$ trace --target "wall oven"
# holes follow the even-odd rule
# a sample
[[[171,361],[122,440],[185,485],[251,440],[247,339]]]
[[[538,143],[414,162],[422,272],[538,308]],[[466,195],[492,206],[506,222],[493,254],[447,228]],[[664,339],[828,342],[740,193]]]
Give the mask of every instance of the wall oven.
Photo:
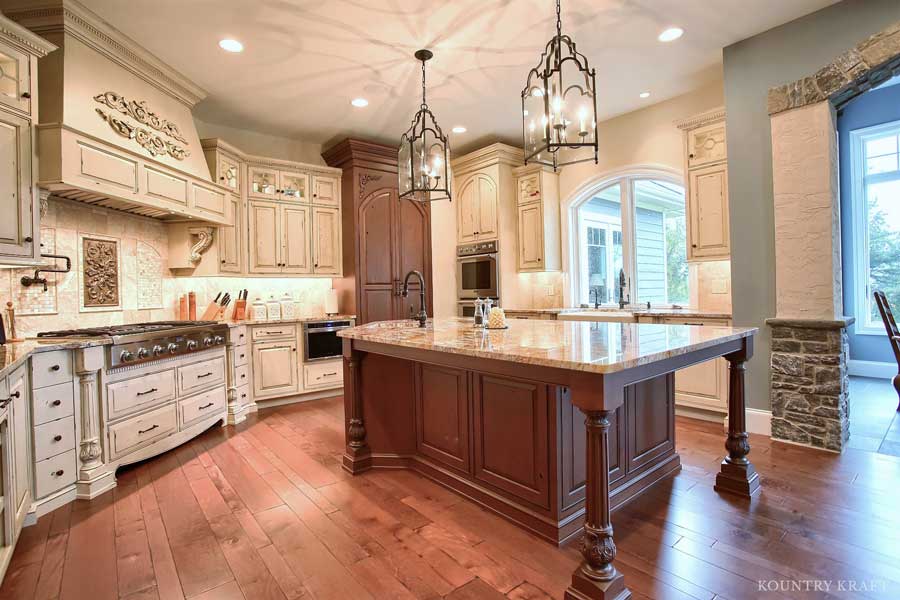
[[[499,298],[499,278],[498,245],[496,241],[480,242],[457,246],[457,270],[458,300],[481,298]]]
[[[303,324],[304,346],[304,362],[310,362],[340,358],[342,354],[342,339],[337,335],[337,331],[354,326],[352,320],[328,320],[326,321],[311,321]]]

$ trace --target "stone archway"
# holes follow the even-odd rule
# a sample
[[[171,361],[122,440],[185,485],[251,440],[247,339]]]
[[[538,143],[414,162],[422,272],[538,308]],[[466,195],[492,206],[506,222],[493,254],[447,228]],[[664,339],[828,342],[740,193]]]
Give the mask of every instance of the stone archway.
[[[848,380],[848,327],[854,321],[843,315],[842,291],[839,168],[836,128],[836,109],[900,72],[900,21],[856,45],[813,74],[769,90],[768,109],[771,119],[775,227],[776,317],[766,321],[772,329],[771,374],[772,438],[841,452],[849,437]]]

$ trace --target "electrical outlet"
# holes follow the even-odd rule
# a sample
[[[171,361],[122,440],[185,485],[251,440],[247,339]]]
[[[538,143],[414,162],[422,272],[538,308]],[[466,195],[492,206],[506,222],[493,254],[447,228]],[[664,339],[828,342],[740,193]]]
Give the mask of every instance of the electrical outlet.
[[[715,279],[711,282],[711,286],[710,290],[712,294],[727,294],[727,281],[724,279]]]
[[[553,286],[546,286],[547,296],[554,296],[555,294],[555,287]]]

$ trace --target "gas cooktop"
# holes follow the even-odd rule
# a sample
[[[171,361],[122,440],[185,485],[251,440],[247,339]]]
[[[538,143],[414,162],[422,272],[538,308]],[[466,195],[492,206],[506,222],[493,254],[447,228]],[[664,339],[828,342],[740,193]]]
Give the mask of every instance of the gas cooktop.
[[[217,325],[217,321],[158,321],[141,323],[116,325],[100,327],[42,332],[38,333],[36,337],[61,338],[90,337],[109,337],[166,332],[176,329]]]

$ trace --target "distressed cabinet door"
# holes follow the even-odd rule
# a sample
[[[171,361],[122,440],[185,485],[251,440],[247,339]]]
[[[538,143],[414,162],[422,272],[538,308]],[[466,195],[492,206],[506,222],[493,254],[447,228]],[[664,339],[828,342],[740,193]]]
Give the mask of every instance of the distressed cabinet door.
[[[272,169],[250,166],[248,169],[248,197],[255,198],[273,200],[280,198],[278,183],[278,172]]]
[[[0,110],[0,215],[0,255],[21,257],[32,256],[34,241],[34,205],[31,157],[32,153],[30,123],[25,119]]]
[[[312,202],[316,204],[334,206],[338,206],[340,201],[339,182],[338,177],[332,177],[319,175],[315,175],[311,178],[313,182],[312,187]]]
[[[497,187],[492,179],[483,175],[476,176],[478,188],[477,219],[477,226],[476,235],[478,241],[496,239],[498,235],[498,207],[499,201]]]
[[[544,257],[543,230],[543,212],[541,203],[534,203],[518,206],[519,270],[542,270]]]
[[[727,258],[730,253],[727,167],[725,163],[689,171],[690,200],[689,198],[690,220],[688,259],[696,259]]]
[[[31,75],[30,70],[31,64],[28,55],[0,41],[0,103],[20,111],[29,115],[31,111]]]
[[[280,207],[281,215],[279,228],[282,238],[282,256],[281,260],[282,272],[286,273],[303,274],[311,272],[310,253],[310,208],[305,206],[284,206]]]
[[[288,395],[299,392],[298,381],[298,369],[299,361],[296,340],[280,342],[255,343],[253,347],[253,377],[254,395],[256,399],[264,397]]]
[[[281,239],[279,229],[279,205],[270,202],[250,201],[249,206],[250,262],[249,269],[251,273],[281,273]]]
[[[31,503],[31,457],[30,453],[31,441],[29,433],[31,429],[29,414],[27,380],[27,370],[22,367],[9,377],[9,393],[12,400],[9,405],[9,415],[12,431],[13,478],[14,482],[12,490],[15,528],[17,532],[21,527]]]
[[[306,174],[283,171],[279,173],[279,189],[280,199],[295,202],[309,202],[309,179]]]
[[[726,125],[724,121],[715,123],[691,130],[687,133],[688,139],[688,167],[692,169],[698,167],[726,160],[727,156],[726,143]]]
[[[225,273],[240,273],[242,269],[241,253],[243,244],[241,239],[244,228],[244,220],[241,208],[241,201],[239,193],[231,195],[228,205],[228,213],[231,217],[233,225],[219,228],[218,246],[219,258],[219,271]]]
[[[478,186],[475,177],[467,181],[460,190],[459,199],[458,234],[458,242],[463,243],[473,242],[476,240],[478,199]]]
[[[341,269],[340,261],[341,257],[341,227],[339,210],[333,208],[313,207],[313,274],[338,274]]]

